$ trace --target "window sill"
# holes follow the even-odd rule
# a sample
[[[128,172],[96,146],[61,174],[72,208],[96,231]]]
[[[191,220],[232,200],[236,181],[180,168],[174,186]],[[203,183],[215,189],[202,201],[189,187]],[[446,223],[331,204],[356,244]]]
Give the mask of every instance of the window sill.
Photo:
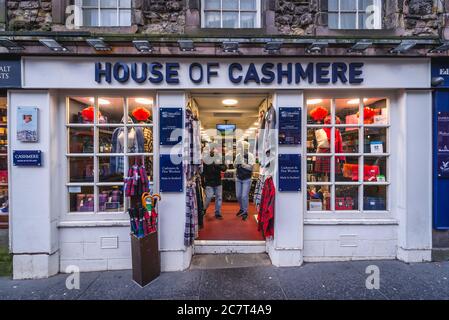
[[[323,219],[313,218],[304,218],[304,225],[397,225],[400,223],[395,219],[370,219],[366,218],[366,219],[362,218],[352,219],[343,218],[343,219],[339,218],[331,219],[327,218]]]
[[[63,221],[58,224],[58,228],[74,228],[95,227],[129,227],[130,225],[129,221],[127,220],[111,220],[107,221]]]

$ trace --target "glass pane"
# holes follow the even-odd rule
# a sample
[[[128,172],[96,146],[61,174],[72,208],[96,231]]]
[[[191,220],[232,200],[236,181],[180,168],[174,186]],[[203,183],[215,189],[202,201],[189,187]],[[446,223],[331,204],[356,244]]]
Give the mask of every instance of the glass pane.
[[[120,144],[119,142],[119,138],[118,134],[119,128],[109,127],[97,127],[98,133],[98,137],[99,141],[98,146],[98,153],[124,153],[123,146],[121,143],[123,141],[123,137],[120,137]],[[114,136],[114,132],[118,133]]]
[[[69,157],[69,182],[94,182],[94,166],[93,157]]]
[[[329,211],[331,208],[330,203],[331,205],[331,191],[330,193],[331,187],[329,186],[309,185],[307,188],[307,209],[310,211]]]
[[[365,12],[366,12],[366,11],[368,7],[373,5],[374,4],[374,0],[358,0],[359,4],[359,10]]]
[[[389,119],[387,105],[387,100],[384,98],[364,98],[364,124],[389,125]]]
[[[93,128],[68,128],[69,140],[69,148],[68,153],[94,153],[94,132]]]
[[[120,10],[119,15],[120,15],[119,18],[120,26],[131,26],[131,10]]]
[[[130,156],[128,160],[128,164],[130,168],[131,167],[136,164],[141,165],[143,160],[144,167],[145,165],[146,172],[150,182],[153,181],[153,157],[151,156]]]
[[[204,1],[205,5],[205,9],[220,9],[220,6],[221,0],[206,0]]]
[[[221,26],[220,13],[218,12],[205,12],[205,27],[210,28],[220,28]]]
[[[336,117],[335,124],[359,124],[359,119],[360,99],[356,98],[352,98],[350,99],[336,99]]]
[[[363,206],[365,211],[383,211],[387,210],[387,186],[364,186],[364,202]]]
[[[241,18],[240,27],[243,28],[255,28],[256,22],[256,13],[241,13]]]
[[[328,13],[328,25],[330,29],[337,29],[339,28],[338,21],[338,13]]]
[[[99,212],[124,212],[124,205],[123,186],[100,186],[98,189],[98,196]]]
[[[124,98],[120,98],[98,97],[98,103],[99,107],[98,122],[100,124],[111,123],[115,124],[124,123]]]
[[[373,29],[374,27],[374,23],[373,25],[374,20],[372,19],[367,19],[368,17],[368,15],[364,13],[359,13],[359,24],[358,28],[361,29]]]
[[[94,117],[94,109],[93,105],[94,97],[69,97],[69,103],[68,122],[74,124],[78,124],[82,123],[86,124],[89,123],[93,123]]]
[[[356,14],[348,13],[342,13],[340,16],[341,21],[340,22],[341,25],[340,26],[341,29],[356,29]]]
[[[370,182],[384,182],[388,181],[387,172],[387,157],[365,157],[364,174],[364,180]]]
[[[359,128],[337,128],[335,135],[336,135],[335,139],[336,143],[335,150],[336,153],[359,153]]]
[[[238,10],[239,8],[239,0],[223,0],[222,3],[223,9],[228,10]]]
[[[132,127],[128,129],[128,153],[153,153],[153,133],[151,127]]]
[[[6,187],[1,187],[0,190],[0,212],[3,213],[7,213],[9,212],[8,193],[8,188]]]
[[[120,8],[131,8],[131,0],[120,0],[119,3]]]
[[[117,10],[115,9],[101,9],[100,12],[100,22],[102,27],[111,26],[118,26],[117,15]]]
[[[99,157],[98,169],[99,181],[102,182],[123,182],[124,178],[124,157],[120,157]]]
[[[316,156],[314,157],[307,157],[307,182],[330,182],[331,160],[331,156]]]
[[[99,26],[98,15],[98,9],[83,9],[82,13],[83,21],[83,26],[95,26],[93,27]]]
[[[232,12],[223,12],[223,28],[238,28],[238,13]]]
[[[133,98],[128,99],[128,107],[129,115],[132,119],[134,123],[144,124],[148,124],[152,123],[153,116],[152,109],[154,101],[153,97],[139,97]]]
[[[0,127],[0,153],[7,153],[8,143],[7,128],[6,126],[4,127]]]
[[[257,9],[256,4],[256,0],[240,0],[240,10],[255,10]]]
[[[117,8],[117,0],[100,0],[100,7],[103,8]]]
[[[388,153],[387,144],[387,128],[364,128],[364,153]]]
[[[98,0],[83,0],[82,5],[85,6],[93,6],[98,7]]]
[[[307,124],[324,124],[327,116],[331,114],[331,99],[322,100],[324,99],[317,99],[309,99],[306,101],[308,114],[307,117]],[[329,123],[330,125],[330,120]]]
[[[93,186],[72,186],[68,187],[69,197],[69,204],[70,212],[94,212],[94,190]]]
[[[359,157],[351,157],[337,157],[335,166],[336,170],[335,177],[335,181],[340,182],[359,182]]]
[[[7,184],[8,182],[8,167],[7,156],[6,154],[2,154],[1,156],[0,154],[0,183],[3,184]]]
[[[357,0],[341,0],[340,3],[340,10],[343,11],[356,11],[357,9]]]
[[[358,202],[359,196],[359,186],[342,186],[336,185],[335,190],[335,211],[348,211],[359,210]]]
[[[331,149],[330,148],[329,136],[330,137],[331,128],[308,128],[307,131],[307,153],[330,153]]]

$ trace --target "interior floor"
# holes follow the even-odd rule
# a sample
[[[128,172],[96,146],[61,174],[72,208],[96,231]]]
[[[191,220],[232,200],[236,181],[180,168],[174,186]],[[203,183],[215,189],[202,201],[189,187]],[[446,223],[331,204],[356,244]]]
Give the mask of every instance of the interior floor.
[[[199,240],[219,240],[224,241],[228,240],[241,241],[263,241],[264,239],[261,232],[259,232],[256,219],[257,215],[256,209],[254,205],[250,203],[248,210],[249,215],[247,220],[243,221],[241,218],[236,216],[236,214],[239,210],[239,206],[237,202],[222,202],[222,212],[223,220],[216,220],[214,213],[214,203],[211,202],[204,218],[204,227],[199,232]]]

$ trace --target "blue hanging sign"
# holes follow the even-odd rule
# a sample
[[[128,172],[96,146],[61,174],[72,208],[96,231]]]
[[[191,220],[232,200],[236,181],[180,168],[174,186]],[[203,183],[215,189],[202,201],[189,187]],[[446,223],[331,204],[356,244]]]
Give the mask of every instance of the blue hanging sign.
[[[33,166],[40,167],[42,166],[42,152],[39,150],[14,150],[13,153],[13,164],[14,166],[18,166],[33,167]]]
[[[160,192],[183,192],[183,174],[182,155],[178,155],[178,157],[167,154],[161,154],[160,157]]]
[[[288,108],[279,108],[279,144],[284,145],[296,145],[301,144],[301,108],[290,107]]]
[[[160,145],[176,145],[182,141],[183,115],[183,110],[180,108],[160,108]]]
[[[8,60],[0,60],[0,88],[21,88],[21,61],[18,59],[14,59]]]
[[[301,156],[298,154],[280,154],[278,159],[279,163],[279,186],[278,188],[280,192],[296,192],[301,191]]]

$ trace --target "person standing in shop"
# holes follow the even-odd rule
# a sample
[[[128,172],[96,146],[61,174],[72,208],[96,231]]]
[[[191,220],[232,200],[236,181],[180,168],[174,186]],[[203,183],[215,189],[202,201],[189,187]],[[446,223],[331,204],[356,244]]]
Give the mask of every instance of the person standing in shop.
[[[204,149],[206,153],[204,158],[202,175],[206,191],[206,199],[204,209],[205,214],[213,197],[215,197],[215,218],[219,220],[224,219],[221,213],[222,201],[222,182],[221,173],[227,170],[227,167],[223,163],[222,159],[217,152],[216,148],[212,145]]]
[[[252,178],[253,167],[255,163],[255,159],[254,155],[249,152],[249,143],[245,141],[238,141],[236,149],[237,153],[234,164],[234,166],[236,169],[236,195],[240,208],[236,215],[241,216],[243,221],[247,220],[248,216],[249,194],[251,186]]]

